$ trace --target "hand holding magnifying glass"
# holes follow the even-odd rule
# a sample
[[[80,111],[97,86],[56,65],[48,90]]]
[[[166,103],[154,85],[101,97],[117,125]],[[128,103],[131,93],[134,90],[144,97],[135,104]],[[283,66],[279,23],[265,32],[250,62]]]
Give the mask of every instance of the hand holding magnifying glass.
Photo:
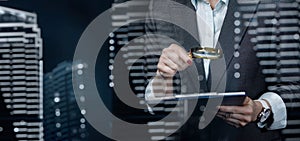
[[[222,49],[218,49],[206,47],[199,47],[193,48],[187,53],[185,49],[176,44],[172,44],[167,48],[163,49],[162,53],[159,60],[157,67],[158,69],[157,74],[164,77],[164,78],[168,77],[172,78],[176,73],[177,71],[181,71],[186,69],[188,66],[192,65],[192,59],[200,58],[205,59],[209,59],[213,60],[218,59],[223,57]]]

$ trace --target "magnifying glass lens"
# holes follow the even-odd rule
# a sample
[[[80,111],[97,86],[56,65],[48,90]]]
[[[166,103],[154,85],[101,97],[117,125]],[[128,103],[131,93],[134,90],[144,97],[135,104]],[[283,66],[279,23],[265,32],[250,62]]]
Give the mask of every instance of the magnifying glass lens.
[[[192,48],[189,53],[189,57],[194,58],[212,59],[211,60],[222,58],[223,57],[223,53],[221,49],[218,49],[206,47],[195,47],[197,48]]]

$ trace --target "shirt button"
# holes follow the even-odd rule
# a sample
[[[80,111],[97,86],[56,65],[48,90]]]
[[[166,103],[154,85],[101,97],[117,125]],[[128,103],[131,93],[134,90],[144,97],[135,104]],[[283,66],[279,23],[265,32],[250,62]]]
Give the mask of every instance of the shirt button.
[[[240,26],[240,22],[241,24],[240,20],[235,20],[234,23],[235,26]]]
[[[239,79],[241,75],[240,74],[239,72],[235,72],[234,75],[235,78],[238,79]]]
[[[238,36],[237,35],[234,39],[235,42],[240,42],[241,38]]]
[[[236,58],[240,56],[240,53],[237,51],[234,52],[234,57],[236,57]]]
[[[234,32],[236,33],[234,34],[240,34],[241,31],[240,28],[235,28]]]
[[[240,70],[240,64],[239,63],[235,63],[234,66],[234,68],[238,70],[239,68]]]
[[[235,44],[234,47],[235,50],[237,50],[241,47],[237,44]]]

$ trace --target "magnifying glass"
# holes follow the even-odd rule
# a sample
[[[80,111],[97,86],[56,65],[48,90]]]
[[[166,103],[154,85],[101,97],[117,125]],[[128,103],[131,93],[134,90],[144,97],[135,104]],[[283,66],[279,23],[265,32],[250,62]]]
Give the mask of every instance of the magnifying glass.
[[[217,49],[208,47],[195,47],[197,48],[192,48],[189,52],[188,54],[190,58],[194,59],[196,58],[209,59],[213,60],[222,58],[223,57],[223,53],[221,49]]]

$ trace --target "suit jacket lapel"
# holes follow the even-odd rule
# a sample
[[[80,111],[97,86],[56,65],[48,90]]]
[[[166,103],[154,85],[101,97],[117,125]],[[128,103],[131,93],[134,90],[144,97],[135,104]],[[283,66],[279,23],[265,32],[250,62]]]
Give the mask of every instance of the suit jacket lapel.
[[[192,4],[191,0],[174,0],[174,1],[182,4],[189,7],[190,8],[194,10],[196,10],[194,6]]]
[[[237,0],[229,0],[228,8],[226,16],[224,20],[224,21],[219,38],[219,43],[223,50],[227,64],[229,60],[230,60],[233,55],[234,51],[234,45],[237,44],[239,43],[237,42],[244,42],[242,41],[235,42],[234,40],[234,36],[232,35],[235,35],[234,31],[236,27],[234,24],[235,16],[236,15],[240,14],[238,4],[236,1]],[[241,25],[239,28],[240,28],[242,32],[240,33],[248,32],[244,30],[248,30],[247,29],[245,25],[244,27],[242,22]],[[252,14],[255,14],[256,10],[255,8],[252,12]],[[229,65],[228,63],[227,66]]]
[[[229,0],[228,8],[221,30],[218,42],[222,49],[223,49],[224,55],[227,64],[228,62],[232,56],[234,51],[234,43],[233,38],[234,32],[233,32],[235,27],[233,23],[234,17],[234,12],[237,12],[238,7],[237,6],[236,0]]]
[[[201,44],[195,39],[191,37],[193,36],[199,38],[199,34],[197,29],[198,27],[197,26],[196,11],[190,0],[174,0],[174,1],[186,6],[192,9],[187,11],[186,8],[182,8],[182,6],[174,6],[174,5],[169,7],[170,11],[170,15],[173,15],[169,18],[172,18],[176,23],[180,23],[181,25],[187,29],[186,31],[176,25],[174,25],[174,31],[175,38],[184,48],[188,50],[194,47],[197,47]]]
[[[222,49],[223,50],[226,64],[226,69],[224,70],[227,74],[227,84],[233,83],[234,79],[233,77],[236,70],[233,68],[235,63],[238,63],[244,59],[248,59],[243,56],[241,56],[237,58],[234,57],[234,52],[237,51],[245,49],[248,50],[253,48],[249,48],[239,47],[238,45],[247,40],[244,40],[244,41],[240,39],[236,42],[236,37],[234,32],[235,28],[240,28],[242,34],[247,34],[247,27],[243,25],[242,19],[241,21],[241,25],[237,27],[237,26],[233,25],[235,20],[239,20],[238,16],[242,16],[239,11],[238,3],[234,0],[230,0],[229,3],[227,12],[221,31],[218,44]],[[237,82],[234,83],[244,83],[245,81],[245,77],[241,77]],[[226,86],[227,90],[233,91],[230,89],[232,89],[230,84],[227,88]],[[256,10],[255,8],[252,12],[252,14],[255,14]],[[241,38],[243,35],[240,34],[239,37]],[[226,76],[222,76],[222,78],[226,78]],[[224,79],[218,81],[223,82]]]

